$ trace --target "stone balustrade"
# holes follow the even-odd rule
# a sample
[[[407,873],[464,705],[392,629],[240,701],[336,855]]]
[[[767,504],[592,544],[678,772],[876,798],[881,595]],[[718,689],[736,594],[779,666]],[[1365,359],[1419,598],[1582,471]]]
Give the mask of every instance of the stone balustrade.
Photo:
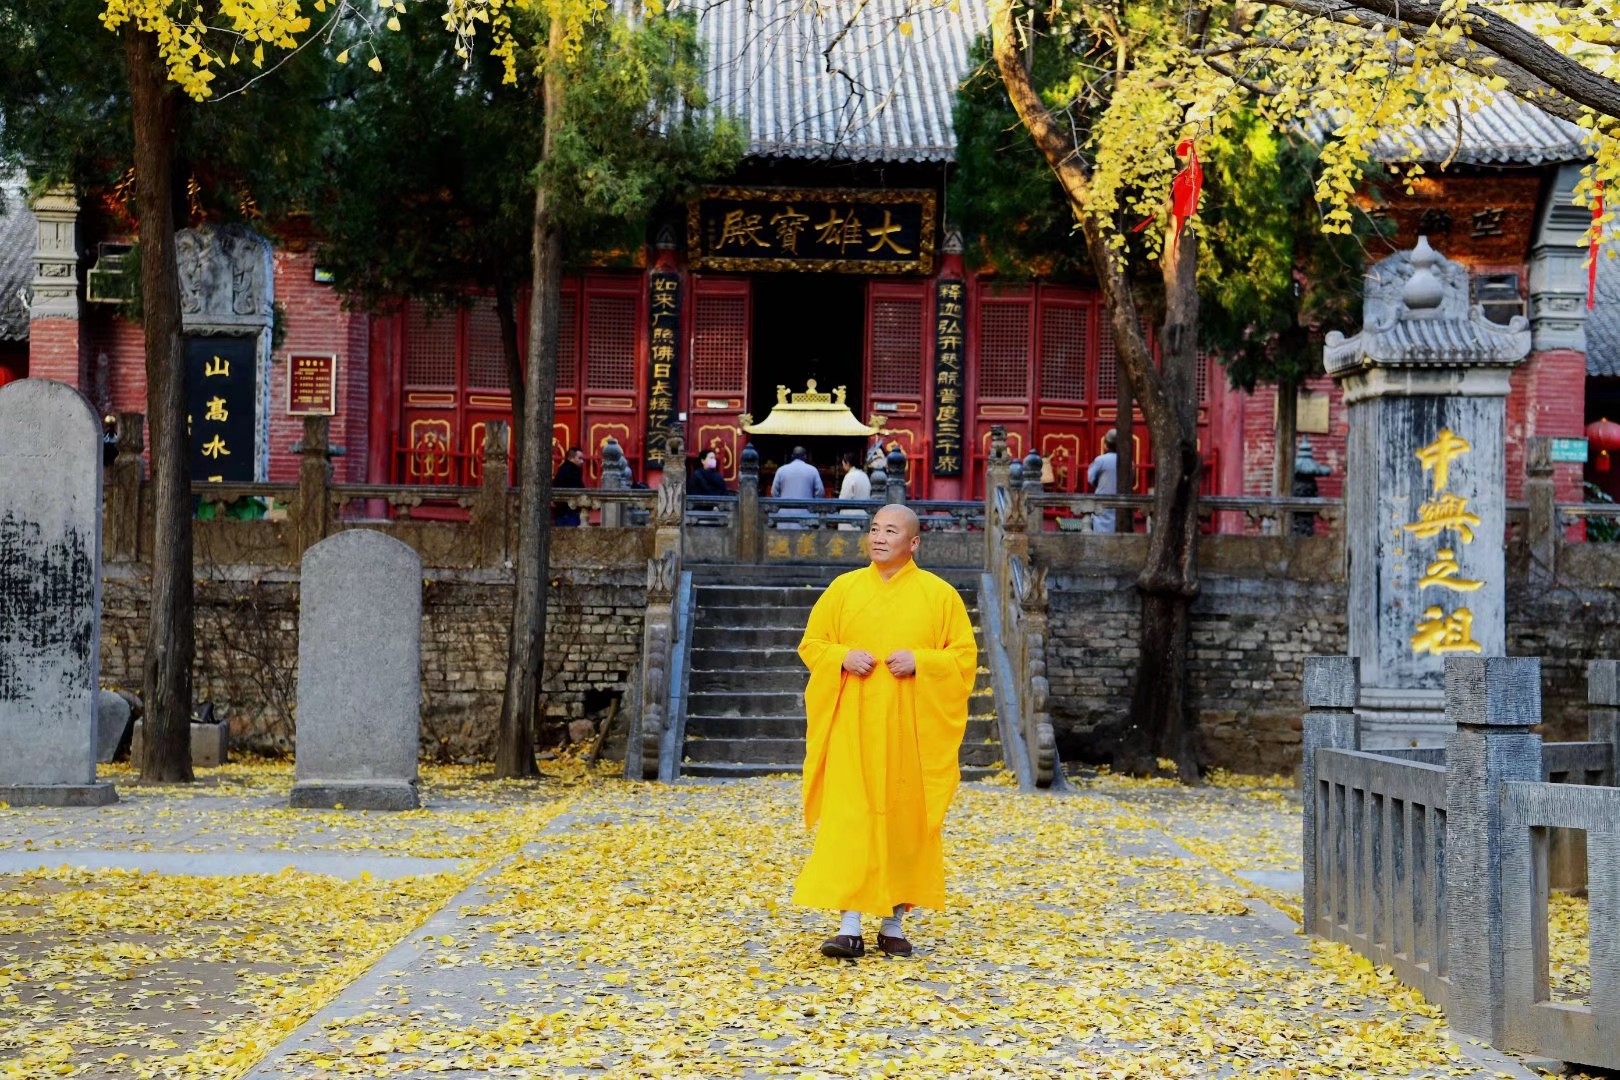
[[[1612,786],[1619,754],[1615,717],[1620,714],[1620,663],[1600,660],[1590,667],[1591,739],[1575,744],[1544,743],[1531,729],[1541,721],[1541,670],[1536,658],[1447,657],[1445,668],[1445,710],[1456,728],[1443,750],[1368,753],[1359,751],[1357,662],[1346,657],[1312,657],[1306,662],[1303,855],[1305,928],[1310,933],[1342,942],[1419,990],[1445,1010],[1450,1026],[1505,1050],[1610,1069],[1620,1067],[1620,1042],[1612,1037],[1620,1022],[1620,789]],[[1554,1001],[1549,988],[1548,904],[1554,835],[1570,829],[1586,835],[1583,883],[1589,896],[1590,992],[1585,1002]]]

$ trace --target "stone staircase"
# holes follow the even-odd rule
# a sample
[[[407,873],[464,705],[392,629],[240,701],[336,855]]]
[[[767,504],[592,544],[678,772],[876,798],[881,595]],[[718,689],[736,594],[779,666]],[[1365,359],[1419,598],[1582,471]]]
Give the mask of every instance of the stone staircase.
[[[697,583],[681,775],[708,777],[742,777],[801,772],[805,746],[805,719],[802,694],[808,674],[795,652],[812,606],[836,570],[797,573],[795,581],[715,580]],[[955,582],[965,597],[981,648],[980,674],[969,705],[969,719],[960,757],[963,780],[987,777],[1002,760],[990,676],[983,662],[976,589]]]

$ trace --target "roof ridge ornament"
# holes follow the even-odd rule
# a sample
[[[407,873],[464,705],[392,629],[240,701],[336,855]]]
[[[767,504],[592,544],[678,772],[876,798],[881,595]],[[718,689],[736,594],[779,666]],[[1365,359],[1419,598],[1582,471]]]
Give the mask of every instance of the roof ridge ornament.
[[[1480,305],[1470,303],[1469,269],[1434,250],[1424,235],[1411,251],[1399,251],[1373,265],[1365,275],[1363,329],[1352,337],[1336,331],[1327,334],[1323,348],[1326,372],[1336,378],[1375,368],[1439,368],[1512,367],[1523,361],[1532,346],[1528,322],[1521,314],[1505,325],[1486,320]]]
[[[1429,244],[1427,236],[1420,236],[1411,254],[1412,275],[1408,278],[1402,292],[1402,299],[1409,314],[1429,314],[1437,311],[1445,294],[1444,286],[1433,270],[1440,258]]]

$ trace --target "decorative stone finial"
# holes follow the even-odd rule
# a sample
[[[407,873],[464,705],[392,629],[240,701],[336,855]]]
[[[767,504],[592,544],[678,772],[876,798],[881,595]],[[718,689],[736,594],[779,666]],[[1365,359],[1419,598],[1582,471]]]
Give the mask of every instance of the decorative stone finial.
[[[1440,257],[1429,244],[1426,236],[1420,236],[1411,256],[1413,272],[1403,288],[1402,299],[1409,312],[1415,313],[1432,311],[1438,309],[1444,297],[1444,286],[1433,270]]]

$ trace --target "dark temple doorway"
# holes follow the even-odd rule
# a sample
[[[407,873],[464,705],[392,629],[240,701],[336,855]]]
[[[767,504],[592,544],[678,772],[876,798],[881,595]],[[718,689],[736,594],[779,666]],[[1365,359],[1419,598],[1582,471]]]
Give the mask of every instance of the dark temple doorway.
[[[850,410],[860,419],[864,392],[863,334],[865,315],[865,278],[833,273],[757,274],[753,279],[753,304],[749,409],[756,421],[764,421],[777,401],[777,385],[785,385],[793,393],[803,393],[808,379],[817,380],[817,391],[830,394],[838,387],[845,387]],[[822,472],[830,496],[838,493],[838,456],[847,451],[862,452],[864,440],[844,438],[809,438],[800,440],[810,452],[812,461]],[[795,439],[760,435],[749,439],[760,454],[762,482],[767,485],[775,467],[787,460]]]

